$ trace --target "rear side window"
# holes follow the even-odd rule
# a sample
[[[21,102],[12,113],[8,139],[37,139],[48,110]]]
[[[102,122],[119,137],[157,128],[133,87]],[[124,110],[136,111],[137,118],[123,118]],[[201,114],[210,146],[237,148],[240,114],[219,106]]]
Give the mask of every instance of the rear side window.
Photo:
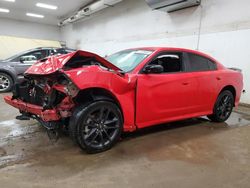
[[[189,61],[189,71],[201,71],[216,70],[217,68],[215,63],[208,59],[204,57],[194,54],[188,53]]]

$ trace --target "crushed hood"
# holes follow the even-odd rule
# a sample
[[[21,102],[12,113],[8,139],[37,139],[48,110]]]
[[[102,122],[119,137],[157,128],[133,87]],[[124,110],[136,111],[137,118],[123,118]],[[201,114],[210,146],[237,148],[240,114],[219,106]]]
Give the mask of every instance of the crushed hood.
[[[48,57],[37,62],[29,68],[28,69],[25,73],[26,74],[45,75],[53,73],[63,68],[72,58],[77,56],[88,57],[92,57],[94,58],[100,63],[106,67],[111,69],[115,71],[121,71],[121,69],[120,69],[105,59],[96,54],[90,52],[84,51],[79,50],[79,51],[74,52],[64,55],[58,56],[54,56]]]

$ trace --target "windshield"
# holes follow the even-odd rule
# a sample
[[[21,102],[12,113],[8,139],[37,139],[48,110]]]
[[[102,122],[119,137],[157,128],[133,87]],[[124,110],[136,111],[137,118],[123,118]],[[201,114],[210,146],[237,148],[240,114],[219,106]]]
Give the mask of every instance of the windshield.
[[[114,54],[107,57],[108,62],[109,61],[116,66],[125,72],[129,72],[131,71],[146,58],[151,54],[152,54],[152,51],[144,50],[126,50],[124,51],[118,52]]]

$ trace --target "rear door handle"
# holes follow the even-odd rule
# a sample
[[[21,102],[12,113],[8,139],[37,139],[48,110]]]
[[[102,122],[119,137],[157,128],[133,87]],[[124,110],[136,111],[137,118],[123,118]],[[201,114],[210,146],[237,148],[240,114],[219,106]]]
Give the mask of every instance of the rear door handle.
[[[189,85],[189,83],[187,82],[183,82],[182,85]]]
[[[217,80],[221,80],[221,77],[216,77]]]

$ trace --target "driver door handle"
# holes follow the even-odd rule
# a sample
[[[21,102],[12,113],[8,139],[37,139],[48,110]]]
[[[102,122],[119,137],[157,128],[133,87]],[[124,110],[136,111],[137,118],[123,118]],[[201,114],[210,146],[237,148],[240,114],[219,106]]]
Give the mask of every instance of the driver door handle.
[[[182,85],[189,85],[189,83],[187,82],[183,82]]]

